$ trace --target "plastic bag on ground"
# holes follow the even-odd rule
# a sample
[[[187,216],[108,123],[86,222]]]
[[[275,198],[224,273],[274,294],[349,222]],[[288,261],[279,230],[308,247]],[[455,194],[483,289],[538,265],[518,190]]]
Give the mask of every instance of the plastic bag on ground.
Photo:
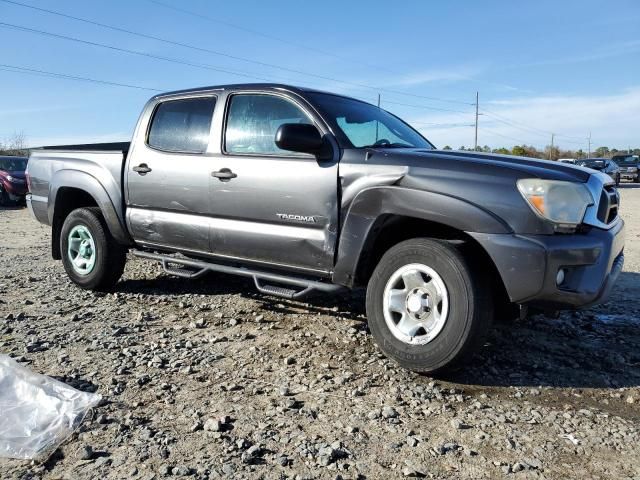
[[[89,409],[98,404],[102,395],[82,392],[50,377],[32,372],[5,355],[0,355],[0,458],[35,459],[46,457],[78,427]]]

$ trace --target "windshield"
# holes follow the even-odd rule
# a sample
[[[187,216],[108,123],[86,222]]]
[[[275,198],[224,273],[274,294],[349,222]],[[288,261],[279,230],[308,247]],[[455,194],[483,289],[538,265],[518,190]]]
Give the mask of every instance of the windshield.
[[[583,166],[590,168],[605,168],[606,164],[604,161],[586,161],[588,162],[584,162]]]
[[[639,155],[628,155],[624,156],[614,156],[612,159],[619,165],[635,165],[639,163],[640,159]]]
[[[9,171],[25,171],[27,164],[27,158],[18,157],[12,158],[8,157],[0,158],[0,170]]]
[[[422,148],[431,149],[436,148],[410,126],[395,116],[373,105],[356,100],[331,94],[317,93],[312,93],[308,96],[328,122],[336,134],[341,145],[345,148],[379,147],[384,148]]]

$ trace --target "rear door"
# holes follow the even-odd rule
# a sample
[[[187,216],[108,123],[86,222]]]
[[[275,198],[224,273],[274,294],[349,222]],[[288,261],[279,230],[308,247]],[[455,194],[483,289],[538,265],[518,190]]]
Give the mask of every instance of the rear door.
[[[300,98],[281,92],[232,92],[227,95],[220,152],[215,154],[212,176],[212,195],[211,252],[219,256],[252,260],[276,266],[296,267],[305,270],[327,273],[332,269],[336,242],[338,215],[337,195],[338,189],[338,158],[330,161],[318,161],[314,156],[281,150],[275,144],[275,133],[282,123],[313,123],[323,132],[322,122]]]
[[[209,253],[210,182],[213,159],[207,152],[210,141],[212,120],[217,100],[215,95],[192,96],[182,98],[171,98],[160,101],[147,113],[150,119],[146,131],[137,131],[127,163],[127,219],[130,231],[135,241],[144,245],[169,247],[173,249]],[[146,124],[143,118],[140,125]]]

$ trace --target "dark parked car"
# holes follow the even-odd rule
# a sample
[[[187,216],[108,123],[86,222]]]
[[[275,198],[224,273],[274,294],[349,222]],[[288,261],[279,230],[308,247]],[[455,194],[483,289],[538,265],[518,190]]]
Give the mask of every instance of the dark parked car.
[[[28,159],[24,157],[4,156],[0,156],[0,205],[8,205],[25,202],[25,198],[28,191],[25,173]]]
[[[562,163],[495,154],[439,150],[406,122],[374,105],[343,96],[285,85],[253,84],[193,89],[154,96],[145,107],[130,143],[52,147],[31,151],[28,174],[31,189],[26,201],[36,219],[51,226],[52,256],[61,260],[70,279],[82,288],[104,290],[114,286],[123,272],[128,250],[138,257],[160,262],[167,273],[191,279],[212,271],[251,277],[260,292],[295,299],[314,291],[332,295],[344,289],[367,287],[366,308],[370,331],[383,352],[406,368],[427,373],[464,363],[481,344],[495,313],[513,305],[553,309],[586,307],[606,300],[624,264],[624,222],[618,213],[619,194],[607,174]]]
[[[640,183],[640,170],[639,166],[640,162],[640,155],[634,155],[628,154],[626,155],[617,155],[612,157],[612,160],[618,164],[620,168],[621,178],[631,180],[636,183]]]
[[[620,167],[614,161],[610,159],[600,158],[592,158],[588,159],[581,160],[576,164],[599,171],[608,175],[615,181],[616,185],[619,185],[621,178],[621,174]]]

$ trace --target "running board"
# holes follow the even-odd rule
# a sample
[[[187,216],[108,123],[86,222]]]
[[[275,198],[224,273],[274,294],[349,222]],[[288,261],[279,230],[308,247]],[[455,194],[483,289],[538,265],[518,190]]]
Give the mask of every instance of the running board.
[[[327,293],[334,293],[344,290],[343,286],[298,277],[294,277],[242,267],[236,267],[206,262],[198,260],[178,258],[167,255],[152,253],[133,249],[132,254],[138,257],[160,262],[164,271],[169,274],[190,279],[197,278],[210,271],[242,276],[252,278],[258,290],[266,294],[292,299],[297,299],[315,291]]]

